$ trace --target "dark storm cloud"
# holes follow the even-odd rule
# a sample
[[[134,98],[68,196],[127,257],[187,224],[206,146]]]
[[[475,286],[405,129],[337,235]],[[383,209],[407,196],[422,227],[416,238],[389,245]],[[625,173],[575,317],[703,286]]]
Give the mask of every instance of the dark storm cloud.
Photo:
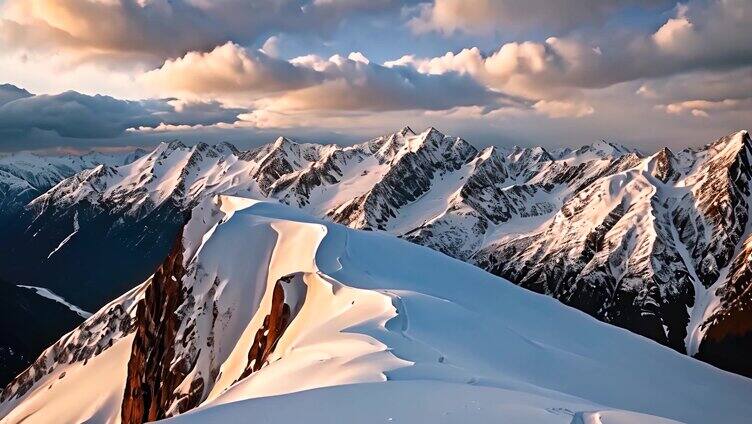
[[[91,96],[72,91],[56,95],[34,95],[17,98],[0,105],[0,133],[8,137],[20,137],[34,130],[52,131],[61,137],[81,138],[107,138],[121,135],[130,128],[157,127],[161,124],[174,125],[209,125],[219,123],[233,123],[244,109],[227,109],[218,103],[180,103],[170,100],[127,101],[100,95]],[[13,88],[5,88],[0,93],[14,91]]]
[[[0,106],[1,106],[11,101],[19,99],[32,96],[32,94],[26,90],[15,86],[11,84],[0,84]]]

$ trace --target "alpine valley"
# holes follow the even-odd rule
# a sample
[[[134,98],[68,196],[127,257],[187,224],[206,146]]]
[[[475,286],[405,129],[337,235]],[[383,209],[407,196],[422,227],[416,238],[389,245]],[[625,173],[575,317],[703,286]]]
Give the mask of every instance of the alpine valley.
[[[159,144],[153,151],[75,156],[8,155],[0,158],[0,285],[0,367],[6,386],[0,395],[0,423],[71,422],[136,424],[166,418],[177,424],[207,422],[411,422],[674,423],[745,422],[752,413],[752,195],[752,138],[742,130],[700,147],[674,152],[665,147],[652,155],[604,141],[574,149],[478,147],[432,128],[419,133],[408,128],[352,146],[296,142],[283,137],[253,150],[241,151],[229,143],[185,145],[177,141]]]

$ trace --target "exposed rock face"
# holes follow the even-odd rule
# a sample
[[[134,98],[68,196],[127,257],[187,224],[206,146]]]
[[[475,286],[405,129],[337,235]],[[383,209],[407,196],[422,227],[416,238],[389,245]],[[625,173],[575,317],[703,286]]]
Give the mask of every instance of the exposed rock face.
[[[752,313],[752,242],[748,239],[743,250],[736,258],[731,266],[728,276],[722,286],[718,287],[713,294],[717,297],[719,305],[713,314],[708,317],[701,327],[704,332],[704,336],[697,352],[696,357],[709,363],[720,364],[727,370],[748,376],[752,376]]]
[[[144,297],[138,304],[135,322],[136,332],[128,365],[126,385],[123,399],[121,420],[123,424],[139,424],[165,418],[167,409],[174,400],[174,390],[185,376],[179,367],[173,365],[175,340],[180,321],[176,313],[178,306],[184,302],[181,281],[185,272],[183,265],[182,232],[178,237],[169,255],[155,273],[147,287]],[[202,393],[200,381],[187,396],[180,401],[182,411],[195,407],[200,399]]]
[[[120,418],[124,424],[141,424],[177,415],[196,407],[206,398],[219,377],[216,361],[220,346],[215,345],[214,330],[232,318],[218,308],[215,296],[220,281],[215,280],[206,293],[194,293],[194,289],[202,277],[204,271],[192,261],[187,270],[184,266],[186,247],[181,233],[168,256],[147,284],[143,299],[139,302],[134,323],[135,335],[128,364],[127,377]],[[262,368],[287,328],[300,310],[305,300],[306,288],[302,272],[279,278],[271,292],[271,304],[249,350],[247,365],[239,380]],[[210,361],[208,374],[197,363],[202,356]],[[205,341],[197,335],[202,329],[210,331]],[[221,218],[216,211],[212,215],[217,219]],[[200,304],[200,298],[206,303]]]
[[[270,312],[264,318],[263,324],[256,333],[251,348],[248,353],[248,359],[245,371],[240,375],[239,380],[261,369],[266,363],[269,356],[274,350],[275,346],[299,311],[305,299],[305,284],[302,280],[303,274],[299,273],[282,277],[274,286]]]
[[[664,183],[674,180],[680,175],[676,170],[676,158],[669,148],[664,148],[659,151],[654,160],[650,165],[652,166],[652,175]]]

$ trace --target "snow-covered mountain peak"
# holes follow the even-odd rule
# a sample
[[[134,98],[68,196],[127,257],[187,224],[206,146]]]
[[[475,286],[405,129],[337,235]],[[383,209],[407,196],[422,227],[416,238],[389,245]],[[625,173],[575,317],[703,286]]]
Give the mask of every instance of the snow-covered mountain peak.
[[[171,140],[173,141],[166,142],[162,142],[165,146],[164,150],[175,150],[184,149],[187,147],[182,141],[178,140]]]
[[[405,126],[398,132],[403,136],[416,135],[416,134],[410,126]]]
[[[666,183],[670,180],[676,180],[680,175],[678,170],[679,166],[675,155],[668,147],[664,147],[655,154],[648,158],[647,163],[647,168],[649,173],[663,182]]]
[[[445,151],[450,150],[465,142],[457,137],[448,137],[435,128],[431,127],[421,133],[411,136],[405,137],[405,145],[403,148],[408,152],[414,153],[420,149],[424,148],[431,149],[436,149],[440,151]]]
[[[568,161],[569,164],[581,163],[594,160],[600,160],[607,159],[609,160],[618,159],[626,155],[633,155],[641,158],[642,156],[639,151],[625,147],[625,146],[604,140],[599,141],[567,152],[562,152],[559,156],[560,159]]]
[[[494,146],[489,146],[480,151],[481,152],[477,155],[476,160],[484,161],[494,157],[503,162],[505,159],[502,153],[498,147]]]
[[[714,142],[707,145],[704,150],[710,160],[712,157],[725,158],[735,155],[743,149],[752,150],[752,141],[747,130],[742,130],[728,135],[719,139]]]
[[[229,142],[223,141],[213,146],[214,150],[221,155],[227,155],[232,154],[236,156],[240,156],[240,150],[236,146]]]
[[[286,148],[290,148],[294,145],[298,145],[298,143],[288,138],[283,136],[278,136],[273,143],[273,148],[276,149]]]

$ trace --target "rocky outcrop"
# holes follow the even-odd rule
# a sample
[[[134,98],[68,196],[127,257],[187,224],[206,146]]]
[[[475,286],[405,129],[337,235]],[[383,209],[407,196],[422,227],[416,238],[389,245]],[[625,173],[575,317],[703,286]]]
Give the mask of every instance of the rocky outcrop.
[[[260,370],[267,362],[270,355],[274,350],[278,342],[299,311],[305,298],[305,284],[302,280],[304,274],[298,273],[283,277],[276,282],[273,292],[270,311],[265,317],[262,325],[256,333],[251,347],[248,353],[248,360],[245,370],[237,380],[241,380],[253,373]]]
[[[184,301],[181,281],[184,274],[182,232],[177,238],[170,253],[149,282],[144,297],[138,304],[135,320],[135,336],[128,365],[127,377],[121,412],[122,424],[139,424],[165,418],[167,409],[174,400],[174,390],[184,377],[179,368],[173,366],[174,345],[180,320],[176,313],[177,309]],[[184,410],[195,407],[200,399],[200,382],[182,403]]]
[[[676,158],[669,148],[662,148],[655,156],[650,166],[652,167],[651,171],[652,175],[664,183],[668,183],[670,181],[675,181],[680,175],[676,170]]]

